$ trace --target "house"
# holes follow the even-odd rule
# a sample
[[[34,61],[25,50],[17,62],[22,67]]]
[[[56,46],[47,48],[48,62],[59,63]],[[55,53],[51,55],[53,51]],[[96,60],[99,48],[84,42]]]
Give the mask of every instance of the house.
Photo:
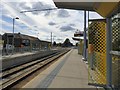
[[[3,34],[2,38],[4,41],[3,47],[6,48],[6,46],[10,45],[9,46],[11,45],[12,47],[14,43],[14,47],[18,48],[29,47],[31,49],[37,49],[50,48],[49,45],[50,47],[50,42],[40,40],[36,37],[26,35],[19,33],[14,33],[14,41],[13,38],[13,33],[7,33]]]

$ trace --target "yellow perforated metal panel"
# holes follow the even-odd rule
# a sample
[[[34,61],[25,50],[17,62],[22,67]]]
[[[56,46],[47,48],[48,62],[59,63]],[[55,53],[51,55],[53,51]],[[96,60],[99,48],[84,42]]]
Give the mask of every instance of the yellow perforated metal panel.
[[[84,44],[83,40],[80,40],[79,44],[78,45],[78,52],[81,56],[83,53],[83,44],[84,46],[83,42]]]
[[[89,84],[98,85],[102,85],[102,86],[106,85],[106,24],[105,20],[96,20],[92,21],[89,21],[89,25],[88,36],[89,37],[88,40],[89,41],[88,44],[89,45],[88,48],[90,49],[87,49],[92,51],[89,51],[88,56],[89,68],[88,72],[89,70]]]
[[[118,13],[112,17],[112,83],[115,87],[119,87],[120,89],[120,12]]]

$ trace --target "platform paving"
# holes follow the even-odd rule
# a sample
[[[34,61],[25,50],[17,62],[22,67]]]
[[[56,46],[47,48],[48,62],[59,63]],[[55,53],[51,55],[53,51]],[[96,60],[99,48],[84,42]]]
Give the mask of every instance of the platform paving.
[[[80,55],[78,55],[77,49],[72,49],[72,50],[58,60],[48,68],[42,72],[29,82],[24,86],[21,88],[97,88],[89,85],[88,84],[88,74],[87,67],[86,63],[82,60],[82,56]]]

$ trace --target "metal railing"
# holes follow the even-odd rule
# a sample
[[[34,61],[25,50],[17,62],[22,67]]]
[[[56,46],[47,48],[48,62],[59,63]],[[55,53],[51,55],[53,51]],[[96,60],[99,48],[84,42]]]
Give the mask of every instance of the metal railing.
[[[2,51],[2,56],[7,55],[9,55],[19,53],[31,52],[36,51],[40,51],[42,50],[46,51],[44,50],[49,50],[49,48],[45,48],[33,47],[25,46],[27,47],[15,47],[13,51],[13,49],[9,49],[3,48]],[[13,53],[12,54],[12,52],[13,52]]]

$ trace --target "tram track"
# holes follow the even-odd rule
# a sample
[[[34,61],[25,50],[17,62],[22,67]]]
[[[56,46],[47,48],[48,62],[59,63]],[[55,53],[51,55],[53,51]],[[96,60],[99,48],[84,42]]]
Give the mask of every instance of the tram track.
[[[9,88],[14,84],[18,82],[22,79],[28,76],[41,68],[45,68],[43,67],[55,60],[63,55],[69,51],[70,50],[61,50],[63,51],[58,51],[58,52],[46,57],[42,58],[38,60],[33,61],[22,65],[18,66],[15,67],[4,71],[0,73],[1,75],[2,73],[2,78],[0,83],[0,87],[2,87],[2,89],[6,89]]]

